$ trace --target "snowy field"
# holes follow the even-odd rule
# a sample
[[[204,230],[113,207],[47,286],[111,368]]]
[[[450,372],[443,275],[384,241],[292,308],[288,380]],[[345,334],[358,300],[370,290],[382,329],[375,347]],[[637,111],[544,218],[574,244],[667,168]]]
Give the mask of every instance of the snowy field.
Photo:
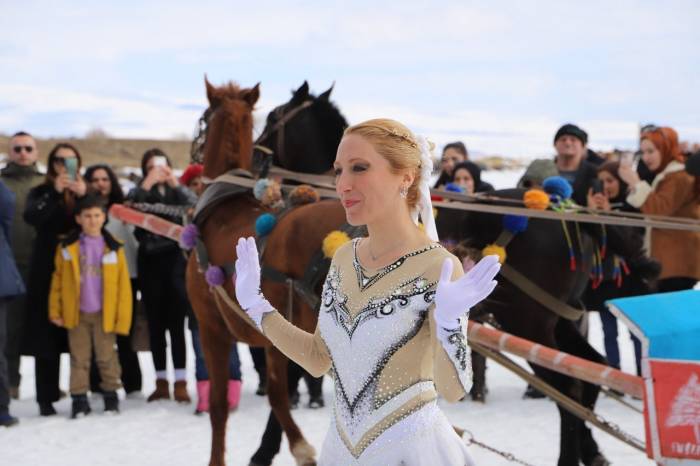
[[[193,416],[194,405],[178,405],[173,402],[146,403],[144,399],[122,399],[121,414],[114,416],[102,415],[102,399],[98,395],[92,398],[93,413],[85,419],[69,420],[70,402],[67,398],[55,404],[59,415],[49,418],[40,418],[34,398],[33,359],[22,358],[21,400],[12,402],[11,412],[20,418],[20,424],[10,429],[0,429],[0,465],[96,465],[205,465],[209,461],[210,427],[207,416]],[[477,440],[512,453],[518,458],[533,465],[555,465],[558,456],[559,442],[559,418],[554,404],[547,400],[522,400],[525,383],[490,361],[486,380],[490,391],[485,405],[466,401],[452,405],[440,402],[451,422],[472,432]],[[226,460],[229,465],[246,465],[258,445],[268,414],[267,402],[254,394],[257,378],[246,345],[239,345],[244,382],[241,406],[229,417]],[[602,395],[596,411],[639,439],[644,439],[643,416]],[[594,431],[594,435],[604,453],[613,464],[629,466],[654,464],[641,453],[600,431]],[[311,444],[320,449],[329,422],[330,410],[329,406],[320,410],[299,409],[293,414]],[[485,172],[484,179],[499,188],[513,187],[521,172]],[[632,372],[634,366],[631,343],[626,330],[620,328],[620,342],[623,370]],[[497,466],[515,464],[473,445],[471,450],[479,465]],[[144,378],[143,394],[148,395],[154,388],[154,374],[150,353],[141,353],[140,357]],[[591,313],[590,342],[602,352],[602,333],[597,313]],[[290,465],[294,463],[285,441],[274,465]],[[191,351],[188,355],[188,371],[191,396],[195,398],[194,363]],[[61,369],[61,387],[68,387],[69,359],[64,354]],[[332,398],[331,381],[326,380],[324,390],[328,406]],[[307,401],[302,387],[302,405]],[[632,401],[639,407],[642,402]]]
[[[98,395],[92,398],[93,413],[88,417],[75,420],[69,420],[70,402],[67,398],[55,404],[59,415],[49,418],[40,418],[34,398],[33,359],[22,358],[21,400],[11,403],[12,413],[20,418],[20,425],[9,429],[0,429],[0,465],[76,466],[81,465],[157,465],[184,466],[207,464],[209,455],[210,427],[207,417],[193,415],[194,405],[178,405],[173,402],[146,403],[144,399],[122,399],[121,413],[116,416],[102,414],[102,400]],[[546,400],[521,400],[526,384],[494,363],[488,362],[487,379],[489,393],[486,405],[465,401],[453,405],[441,402],[442,407],[453,424],[470,430],[478,440],[506,451],[533,465],[554,465],[558,456],[559,420],[554,403]],[[227,438],[227,464],[237,466],[245,466],[258,445],[268,414],[267,402],[254,394],[257,378],[246,346],[239,344],[244,382],[241,406],[229,419]],[[602,395],[597,409],[604,417],[639,438],[643,438],[643,419],[641,415]],[[641,453],[600,431],[594,431],[594,435],[606,456],[616,465],[632,466],[654,464]],[[310,410],[302,407],[293,414],[311,444],[320,449],[329,422],[330,406],[320,410]],[[514,464],[473,445],[471,450],[479,465],[499,466]],[[140,353],[145,395],[154,389],[154,371],[149,353]],[[633,371],[632,347],[626,331],[621,328],[620,343],[624,370]],[[591,313],[590,339],[596,348],[602,350],[602,336],[597,313]],[[285,441],[274,465],[295,465]],[[68,387],[69,359],[64,354],[61,370],[61,387]],[[191,352],[188,356],[189,388],[194,400],[194,361]],[[326,379],[324,386],[326,401],[330,404],[332,393],[331,383]],[[302,383],[302,405],[307,401]]]

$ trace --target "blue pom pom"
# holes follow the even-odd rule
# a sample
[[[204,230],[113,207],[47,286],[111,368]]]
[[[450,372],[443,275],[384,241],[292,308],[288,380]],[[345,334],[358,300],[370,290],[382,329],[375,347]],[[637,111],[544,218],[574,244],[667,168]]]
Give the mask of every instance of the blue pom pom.
[[[276,217],[269,213],[264,213],[257,218],[255,223],[255,227],[256,235],[259,237],[265,236],[271,232],[275,226],[277,221]]]
[[[528,226],[528,217],[525,216],[508,214],[503,216],[503,227],[508,231],[514,234],[520,233],[526,230]]]
[[[255,184],[253,188],[253,192],[254,196],[257,200],[261,200],[263,195],[267,188],[270,182],[269,178],[260,178]]]
[[[547,177],[543,182],[543,188],[545,192],[551,196],[556,197],[560,200],[570,199],[573,193],[573,189],[571,185],[565,178],[558,176]]]
[[[462,187],[452,182],[445,184],[445,191],[455,192],[459,193],[463,193],[466,191]]]

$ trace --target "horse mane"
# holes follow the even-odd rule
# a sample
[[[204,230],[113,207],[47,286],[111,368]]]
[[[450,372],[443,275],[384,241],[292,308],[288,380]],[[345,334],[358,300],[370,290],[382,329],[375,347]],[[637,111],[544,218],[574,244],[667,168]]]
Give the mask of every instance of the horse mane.
[[[337,147],[339,140],[338,135],[342,135],[348,125],[347,121],[338,108],[334,103],[327,99],[323,99],[313,96],[314,102],[310,109],[314,112],[321,127],[321,131],[326,147]],[[334,159],[335,154],[332,154]]]

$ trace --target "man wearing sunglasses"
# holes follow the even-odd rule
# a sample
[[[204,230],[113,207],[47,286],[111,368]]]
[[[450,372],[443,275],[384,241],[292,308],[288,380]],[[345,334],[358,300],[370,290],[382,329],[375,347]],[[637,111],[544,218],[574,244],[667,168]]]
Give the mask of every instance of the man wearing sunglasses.
[[[39,171],[36,164],[38,153],[36,142],[32,136],[25,132],[17,132],[10,140],[8,149],[9,161],[7,166],[0,171],[0,178],[15,195],[15,206],[11,232],[11,243],[17,267],[25,283],[27,283],[32,246],[34,239],[34,228],[25,223],[22,216],[29,190],[43,181],[43,176]],[[20,354],[20,337],[23,333],[24,314],[23,309],[25,305],[24,296],[10,302],[8,306],[7,319],[7,339],[5,351],[8,363],[10,394],[12,398],[18,399],[20,380],[19,366]]]

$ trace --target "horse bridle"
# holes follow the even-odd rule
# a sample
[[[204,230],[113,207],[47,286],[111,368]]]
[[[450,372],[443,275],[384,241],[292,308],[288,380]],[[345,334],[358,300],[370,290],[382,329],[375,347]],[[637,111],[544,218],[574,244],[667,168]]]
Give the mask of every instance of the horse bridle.
[[[307,100],[285,114],[284,112],[284,106],[275,110],[275,115],[279,118],[276,122],[270,129],[265,131],[258,137],[254,143],[254,148],[259,149],[267,155],[270,155],[276,153],[279,161],[284,160],[284,139],[285,125],[299,113],[309,107],[313,104],[313,100]],[[277,134],[276,141],[276,151],[274,151],[268,147],[259,143],[276,133]]]
[[[257,138],[253,144],[253,148],[259,150],[269,156],[276,152],[259,142],[267,138],[277,132],[276,144],[277,154],[280,160],[284,160],[284,135],[285,125],[300,112],[308,108],[313,104],[313,100],[306,100],[292,110],[285,114],[283,106],[275,110],[275,114],[279,118],[272,127],[265,131]],[[207,137],[209,121],[219,108],[214,108],[208,107],[198,121],[198,125],[197,134],[193,140],[191,147],[191,163],[203,163],[201,154]],[[212,182],[208,178],[205,182]]]

